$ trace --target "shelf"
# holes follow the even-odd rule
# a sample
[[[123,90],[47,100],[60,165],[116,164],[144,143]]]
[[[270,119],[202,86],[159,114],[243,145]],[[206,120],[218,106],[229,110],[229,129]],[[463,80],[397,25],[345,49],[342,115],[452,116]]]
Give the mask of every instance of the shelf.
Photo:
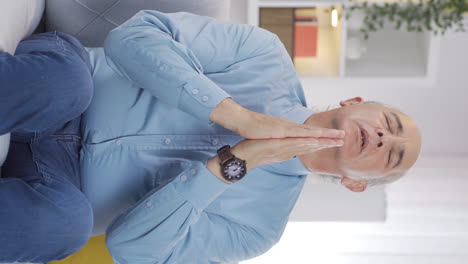
[[[429,33],[410,33],[403,31],[397,31],[388,27],[371,34],[367,41],[362,40],[362,34],[358,32],[352,20],[340,19],[337,27],[330,27],[331,13],[323,11],[333,7],[342,13],[342,5],[347,4],[347,1],[341,0],[332,1],[328,0],[298,0],[294,1],[266,0],[249,0],[248,23],[263,27],[277,34],[285,45],[296,67],[298,74],[303,78],[350,78],[354,79],[371,78],[393,79],[398,78],[408,80],[412,78],[416,81],[433,82],[437,67],[438,53],[440,38],[433,36]],[[316,12],[318,32],[316,34],[316,55],[305,58],[294,55],[294,37],[291,19],[281,27],[278,22],[285,19],[275,19],[278,24],[273,27],[261,25],[261,16],[262,10],[284,9],[293,10],[299,8],[315,8]]]
[[[314,5],[307,8],[283,8],[259,7],[259,26],[268,30],[276,34],[281,40],[289,54],[294,64],[299,75],[309,77],[337,77],[342,74],[340,65],[342,65],[341,58],[342,28],[341,21],[333,27],[331,21],[331,8],[328,6],[315,7]],[[341,8],[336,9],[341,13]]]

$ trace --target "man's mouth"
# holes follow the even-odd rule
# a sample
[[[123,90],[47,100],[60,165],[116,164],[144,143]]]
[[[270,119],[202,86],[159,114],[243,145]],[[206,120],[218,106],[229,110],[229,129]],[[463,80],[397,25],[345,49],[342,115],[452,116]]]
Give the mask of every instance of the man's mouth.
[[[361,144],[361,149],[360,153],[362,153],[367,146],[369,141],[369,136],[366,130],[362,128],[360,128]]]

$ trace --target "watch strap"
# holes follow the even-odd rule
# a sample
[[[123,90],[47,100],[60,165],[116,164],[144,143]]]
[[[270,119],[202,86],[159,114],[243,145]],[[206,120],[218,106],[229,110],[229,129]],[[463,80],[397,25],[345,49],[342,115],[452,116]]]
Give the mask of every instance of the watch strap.
[[[230,150],[230,146],[228,145],[226,145],[222,147],[217,151],[219,159],[221,164],[225,164],[228,161],[234,158],[234,156],[231,152]]]

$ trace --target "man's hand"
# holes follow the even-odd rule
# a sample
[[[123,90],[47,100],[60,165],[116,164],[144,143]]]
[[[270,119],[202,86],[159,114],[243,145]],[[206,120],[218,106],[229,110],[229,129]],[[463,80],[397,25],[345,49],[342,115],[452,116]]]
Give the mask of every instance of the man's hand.
[[[266,139],[244,140],[240,142],[231,149],[231,152],[237,157],[247,161],[247,171],[259,166],[285,161],[299,155],[303,155],[317,151],[326,148],[342,146],[343,144],[343,139],[316,138],[285,138],[281,139]],[[218,156],[216,156],[209,159],[207,163],[207,168],[222,181],[228,183],[228,182],[224,180],[221,174],[221,168]]]
[[[240,142],[231,149],[232,153],[239,158],[247,161],[247,170],[249,170],[259,166],[276,163],[288,160],[296,156],[308,154],[322,149],[327,148],[342,146],[344,143],[342,139],[318,138],[283,138],[281,139],[267,139],[245,140]]]
[[[317,127],[313,127],[302,124],[298,124],[287,119],[268,115],[254,112],[247,109],[241,106],[231,99],[227,98],[220,103],[213,111],[210,116],[210,120],[220,125],[237,133],[241,136],[247,139],[274,139],[291,137],[304,137],[325,138],[342,139],[344,136],[344,131]]]

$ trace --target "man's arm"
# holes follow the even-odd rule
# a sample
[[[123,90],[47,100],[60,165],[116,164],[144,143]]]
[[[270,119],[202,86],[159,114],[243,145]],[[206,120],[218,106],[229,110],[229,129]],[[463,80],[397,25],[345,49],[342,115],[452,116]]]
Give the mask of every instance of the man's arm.
[[[262,254],[273,245],[278,235],[270,230],[264,230],[262,225],[259,221],[243,220],[239,222],[232,221],[220,215],[215,215],[205,210],[208,206],[231,186],[222,179],[219,158],[215,156],[207,161],[206,167],[200,162],[192,162],[187,164],[187,169],[179,175],[170,183],[159,190],[153,190],[135,206],[118,217],[107,229],[107,246],[117,264],[130,263],[134,264],[155,263],[190,263],[192,259],[197,259],[197,263],[213,261],[229,262],[242,260]],[[296,155],[304,155],[324,148],[339,146],[343,144],[342,140],[306,138],[287,138],[277,139],[244,140],[232,148],[232,153],[236,156],[247,161],[248,177],[256,177],[255,173],[251,174],[250,170],[258,166],[284,161]],[[250,219],[247,215],[256,214],[255,210],[247,210],[241,219]]]
[[[247,60],[261,60],[261,55],[276,47],[270,44],[277,36],[267,31],[253,26],[218,22],[211,18],[185,13],[166,14],[155,11],[146,10],[140,12],[119,27],[110,32],[105,42],[104,47],[109,63],[116,71],[130,79],[140,87],[149,91],[156,97],[163,101],[203,120],[208,120],[211,113],[216,106],[230,95],[204,75],[205,73],[216,72],[221,72],[228,67],[240,61]]]
[[[276,35],[263,29],[249,25],[226,23],[219,22],[211,18],[185,13],[166,14],[155,11],[146,10],[140,12],[123,24],[109,33],[104,46],[109,65],[117,72],[131,80],[140,87],[149,91],[162,101],[203,120],[212,121],[248,139],[296,137],[339,137],[341,132],[329,129],[313,128],[284,119],[254,112],[243,107],[230,98],[229,94],[208,78],[205,74],[212,73],[220,73],[237,68],[244,68],[247,63],[265,73],[269,70],[269,75],[279,76],[284,75],[281,56],[286,52]],[[288,90],[297,88],[285,85],[282,89]],[[238,74],[248,74],[251,69],[247,69]],[[294,72],[293,65],[289,63],[290,71]]]
[[[113,261],[117,264],[129,263],[136,264],[143,264],[202,263],[211,263],[216,262],[231,263],[241,261],[261,255],[268,250],[278,241],[278,237],[277,233],[279,230],[263,228],[258,226],[254,227],[237,223],[219,215],[206,212],[202,212],[198,219],[200,220],[189,228],[184,239],[174,246],[170,254],[165,255],[161,255],[157,246],[160,244],[154,244],[151,239],[158,235],[157,233],[150,231],[146,233],[135,233],[133,237],[129,234],[122,240],[115,240],[109,247],[109,238],[107,238],[108,243],[108,247],[113,257]],[[126,243],[132,243],[131,247]],[[256,212],[249,212],[254,215]],[[269,222],[268,226],[272,226]]]
[[[106,244],[116,264],[130,263],[135,264],[160,263],[189,263],[195,259],[202,263],[208,263],[208,261],[234,261],[248,258],[263,253],[271,243],[259,234],[258,230],[228,220],[220,216],[211,214],[205,211],[206,207],[230,186],[218,179],[200,162],[193,162],[190,166],[170,183],[159,190],[154,190],[145,197],[135,206],[117,218],[109,227],[106,232]]]

